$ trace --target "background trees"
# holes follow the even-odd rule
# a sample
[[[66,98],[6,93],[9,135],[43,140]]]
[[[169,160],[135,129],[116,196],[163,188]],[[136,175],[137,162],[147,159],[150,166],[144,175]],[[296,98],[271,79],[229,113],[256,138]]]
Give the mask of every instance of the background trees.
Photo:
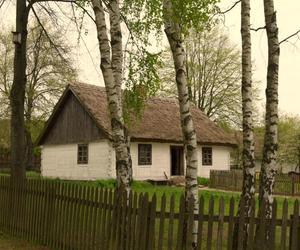
[[[24,113],[25,122],[26,162],[26,167],[30,167],[33,163],[33,142],[43,125],[43,123],[48,117],[66,85],[76,80],[76,73],[71,57],[71,47],[65,41],[63,33],[49,27],[46,22],[43,29],[37,22],[32,22],[28,30],[27,53],[27,67],[26,72],[27,78],[25,90]],[[0,45],[0,56],[5,59],[1,61],[0,68],[0,102],[2,105],[1,111],[4,118],[9,119],[10,110],[9,101],[10,92],[12,87],[13,69],[13,45],[11,42],[11,32],[2,32],[0,35],[1,44]],[[64,57],[62,58],[55,47],[49,42],[48,35],[59,45],[59,50],[64,52]],[[47,33],[46,35],[44,28],[47,28]]]
[[[186,51],[188,88],[190,100],[209,117],[214,120],[224,122],[236,126],[241,127],[242,121],[242,115],[241,108],[242,104],[241,97],[241,54],[239,49],[230,40],[227,33],[226,34],[220,25],[213,25],[200,32],[191,31],[184,42],[184,47]],[[164,68],[160,71],[162,78],[162,84],[161,95],[176,95],[175,86],[170,77],[170,72],[174,71],[169,59],[169,53],[164,53]]]

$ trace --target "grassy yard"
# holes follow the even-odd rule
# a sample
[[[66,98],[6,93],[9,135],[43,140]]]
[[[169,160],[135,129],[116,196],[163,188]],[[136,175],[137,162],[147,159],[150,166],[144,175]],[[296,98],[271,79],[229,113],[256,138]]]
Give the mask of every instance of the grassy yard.
[[[9,236],[6,235],[0,232],[0,249],[3,250],[47,250],[49,249],[43,246],[39,246],[33,243],[30,243],[22,239],[17,238]]]
[[[178,187],[157,185],[153,185],[147,182],[134,181],[132,185],[133,191],[138,193],[138,194],[147,192],[151,198],[155,193],[157,197],[157,210],[161,209],[160,208],[160,203],[161,197],[165,194],[168,201],[174,194],[176,207],[175,208],[178,212],[179,206],[178,208],[180,197],[184,192],[184,187]],[[225,213],[228,214],[229,212],[230,199],[234,198],[235,204],[235,209],[237,210],[238,205],[240,198],[240,193],[227,191],[211,190],[207,188],[199,188],[199,196],[203,196],[205,202],[204,209],[207,214],[208,209],[209,199],[213,196],[215,201],[214,208],[215,214],[217,214],[219,209],[219,198],[223,197],[225,204]],[[281,219],[283,203],[286,197],[288,203],[289,215],[293,213],[293,205],[297,197],[293,197],[275,196],[277,203],[277,217]],[[81,185],[97,186],[109,188],[115,188],[115,180],[99,180],[97,181],[72,181],[73,183],[77,183]],[[169,208],[169,202],[167,202],[167,211]],[[257,205],[258,208],[258,202]]]

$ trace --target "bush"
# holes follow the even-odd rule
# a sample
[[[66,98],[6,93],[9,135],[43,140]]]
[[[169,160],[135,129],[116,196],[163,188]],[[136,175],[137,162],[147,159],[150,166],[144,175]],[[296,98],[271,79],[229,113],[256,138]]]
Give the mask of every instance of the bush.
[[[96,186],[107,188],[115,188],[117,184],[117,183],[115,179],[109,179],[107,180],[97,180],[96,182]]]
[[[209,179],[207,178],[199,177],[197,178],[198,184],[199,185],[208,186],[209,184]]]

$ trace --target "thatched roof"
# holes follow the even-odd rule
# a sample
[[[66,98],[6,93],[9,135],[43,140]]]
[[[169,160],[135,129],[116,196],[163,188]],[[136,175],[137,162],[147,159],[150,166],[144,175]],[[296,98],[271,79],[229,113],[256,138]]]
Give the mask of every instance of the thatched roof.
[[[141,119],[131,123],[129,130],[132,140],[147,141],[176,142],[182,142],[182,135],[180,121],[179,105],[176,99],[154,97],[148,100],[145,106]],[[68,85],[66,93],[70,91],[78,98],[79,102],[83,105],[85,110],[90,114],[97,125],[100,128],[106,133],[111,135],[111,130],[108,107],[107,102],[105,88],[93,85],[79,83]],[[202,144],[210,144],[236,146],[236,140],[231,136],[227,134],[198,109],[193,106],[192,111],[193,119],[197,135],[198,142]],[[58,106],[63,105],[63,101],[59,101]],[[59,110],[57,106],[55,110]],[[51,117],[49,122],[51,122]]]

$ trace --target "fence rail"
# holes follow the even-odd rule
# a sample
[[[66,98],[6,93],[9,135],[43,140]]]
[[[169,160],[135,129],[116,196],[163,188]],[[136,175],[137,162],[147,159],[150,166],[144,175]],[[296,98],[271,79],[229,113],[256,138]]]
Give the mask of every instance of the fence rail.
[[[242,189],[243,175],[242,170],[211,170],[210,173],[210,185],[209,183],[210,188],[222,189],[232,191],[241,191]],[[294,196],[300,196],[300,176],[291,175],[285,174],[277,174],[275,177],[274,194]],[[259,188],[259,174],[256,174],[255,179],[255,183],[257,193]]]
[[[217,199],[211,196],[208,201],[201,195],[199,201],[199,212],[194,214],[194,201],[190,199],[187,205],[183,196],[178,200],[174,195],[170,197],[154,195],[150,197],[148,193],[130,193],[129,197],[118,193],[113,190],[65,182],[32,179],[14,186],[8,177],[0,177],[0,229],[12,235],[23,237],[55,249],[117,249],[131,250],[194,249],[192,245],[194,241],[193,232],[194,221],[198,223],[197,239],[198,245],[196,249],[233,249],[233,244],[238,249],[254,249],[258,247],[262,249],[299,249],[299,205],[297,200],[293,207],[292,218],[289,209],[287,199],[279,209],[276,200],[273,205],[273,218],[266,220],[265,216],[257,217],[256,204],[254,199],[251,203],[252,210],[250,217],[244,217],[244,200],[240,204],[240,217],[236,216],[237,201],[232,198],[226,203],[224,198]],[[241,226],[247,221],[249,238],[245,236]],[[233,237],[235,225],[239,225],[236,237]],[[270,232],[268,238],[266,232]]]

